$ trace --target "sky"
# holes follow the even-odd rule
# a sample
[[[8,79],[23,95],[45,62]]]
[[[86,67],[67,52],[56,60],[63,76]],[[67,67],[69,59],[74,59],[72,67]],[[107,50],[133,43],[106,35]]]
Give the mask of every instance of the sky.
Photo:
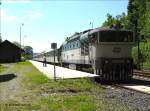
[[[93,28],[95,28],[100,27],[107,17],[107,12],[115,17],[116,15],[121,14],[123,12],[127,13],[127,10],[128,0],[0,0],[1,1],[0,10],[0,31],[2,39],[2,40],[6,40],[6,39],[12,42],[15,41],[20,42],[20,26],[21,28],[21,44],[26,46],[28,45],[32,47],[34,52],[38,53],[51,50],[51,43],[55,41],[58,45],[58,47],[64,42],[65,38],[71,36],[76,32],[81,32],[90,28],[92,28],[92,26],[89,22],[93,23]],[[24,24],[23,26],[20,24]]]

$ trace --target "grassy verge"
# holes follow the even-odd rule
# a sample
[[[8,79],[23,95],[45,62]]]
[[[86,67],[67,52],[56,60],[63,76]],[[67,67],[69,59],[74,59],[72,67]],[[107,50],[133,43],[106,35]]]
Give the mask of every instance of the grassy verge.
[[[150,63],[144,63],[143,65],[143,69],[148,70],[150,70]]]
[[[27,62],[22,62],[17,64],[10,70],[15,73],[19,73],[18,75],[19,77],[19,74],[23,73],[20,80],[21,87],[20,91],[15,97],[15,99],[8,100],[6,101],[0,102],[0,110],[5,111],[57,111],[114,111],[118,111],[122,110],[126,111],[130,110],[125,106],[121,106],[120,104],[117,108],[116,104],[103,99],[99,99],[96,97],[98,97],[103,94],[104,94],[105,90],[102,88],[100,84],[95,83],[92,79],[84,78],[79,79],[75,79],[57,80],[58,81],[51,80],[46,77],[35,68],[31,63]]]
[[[0,73],[6,70],[7,67],[4,66],[0,64]]]

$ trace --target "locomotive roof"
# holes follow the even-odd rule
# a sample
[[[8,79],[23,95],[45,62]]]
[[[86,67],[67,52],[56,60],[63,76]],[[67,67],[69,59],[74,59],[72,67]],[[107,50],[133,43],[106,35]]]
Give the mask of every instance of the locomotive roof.
[[[80,31],[80,33],[76,33],[74,34],[70,37],[69,38],[68,40],[63,42],[62,45],[64,45],[72,41],[79,40],[81,33]]]
[[[90,31],[90,33],[92,33],[100,31],[115,31],[119,30],[119,31],[132,32],[130,30],[122,29],[118,29],[114,27],[100,27],[96,28]]]
[[[132,31],[124,29],[122,29],[116,28],[118,27],[114,25],[110,27],[100,27],[93,29],[89,29],[79,33],[76,33],[69,38],[67,42],[66,40],[62,45],[66,44],[72,41],[80,39],[80,40],[83,39],[87,38],[88,34],[91,34],[96,32],[105,31],[119,31],[128,32],[132,32]]]

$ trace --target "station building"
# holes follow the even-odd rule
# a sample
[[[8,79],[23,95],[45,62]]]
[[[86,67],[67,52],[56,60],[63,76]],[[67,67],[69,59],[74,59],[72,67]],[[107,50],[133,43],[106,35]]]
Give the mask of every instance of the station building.
[[[0,43],[0,63],[6,63],[13,62],[17,62],[21,60],[21,52],[23,52],[25,51],[19,48],[19,47],[7,40],[6,40]]]

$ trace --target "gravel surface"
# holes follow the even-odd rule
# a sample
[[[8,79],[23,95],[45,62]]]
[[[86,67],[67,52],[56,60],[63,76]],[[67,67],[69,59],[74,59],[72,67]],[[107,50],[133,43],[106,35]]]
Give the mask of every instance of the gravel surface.
[[[103,96],[99,96],[98,98],[102,98],[107,99],[111,101],[117,101],[124,104],[130,108],[135,110],[136,111],[150,111],[150,95],[145,94],[134,91],[132,91],[125,89],[120,89],[109,86],[106,86],[106,92]]]

